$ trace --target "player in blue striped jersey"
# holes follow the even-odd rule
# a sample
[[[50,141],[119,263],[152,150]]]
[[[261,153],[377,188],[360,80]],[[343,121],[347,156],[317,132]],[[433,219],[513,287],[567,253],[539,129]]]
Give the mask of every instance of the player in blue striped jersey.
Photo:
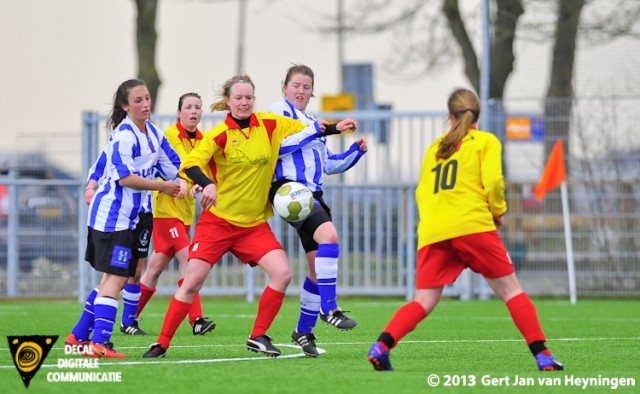
[[[140,235],[139,214],[144,211],[143,205],[151,190],[157,190],[178,197],[186,195],[186,183],[156,181],[158,174],[165,179],[176,179],[181,160],[159,130],[149,120],[151,98],[144,82],[139,80],[128,80],[121,84],[115,94],[113,107],[107,126],[114,130],[104,150],[106,160],[103,164],[104,172],[89,206],[87,247],[85,258],[96,270],[105,273],[93,303],[94,330],[89,344],[87,338],[79,338],[73,333],[66,339],[73,344],[88,345],[91,356],[107,358],[125,358],[126,355],[115,351],[110,341],[118,305],[117,297],[129,278],[135,275],[137,264],[135,253]]]
[[[136,318],[138,305],[141,295],[141,278],[148,252],[153,226],[152,199],[153,193],[146,193],[140,206],[139,220],[136,226],[136,237],[138,244],[133,254],[139,259],[135,275],[129,278],[123,290],[123,309],[120,330],[123,334],[134,335],[147,335],[140,327]],[[96,287],[89,294],[81,317],[65,342],[69,345],[76,345],[89,337],[94,327],[94,300],[100,288]],[[89,170],[88,181],[85,191],[85,203],[90,204],[100,183],[105,181],[105,170],[107,163],[106,146]],[[102,281],[107,276],[103,273]]]
[[[281,150],[271,191],[271,201],[278,187],[289,180],[299,182],[310,188],[314,195],[314,207],[308,218],[300,222],[290,223],[297,231],[306,253],[309,266],[309,274],[305,281],[300,297],[301,312],[296,330],[292,334],[292,338],[308,356],[317,357],[318,353],[315,343],[315,336],[312,332],[319,314],[322,321],[343,330],[349,330],[357,326],[357,322],[346,315],[337,304],[337,277],[339,252],[338,233],[331,220],[330,209],[323,200],[322,193],[324,175],[341,173],[353,167],[365,153],[367,149],[365,139],[359,138],[345,153],[335,154],[327,147],[325,135],[357,128],[357,122],[352,119],[346,119],[336,124],[329,125],[324,135],[297,149],[285,152]],[[315,117],[305,112],[310,99],[313,95],[314,79],[313,71],[305,65],[294,65],[288,69],[283,86],[284,100],[273,103],[269,108],[270,112],[300,120],[307,125],[316,121]]]

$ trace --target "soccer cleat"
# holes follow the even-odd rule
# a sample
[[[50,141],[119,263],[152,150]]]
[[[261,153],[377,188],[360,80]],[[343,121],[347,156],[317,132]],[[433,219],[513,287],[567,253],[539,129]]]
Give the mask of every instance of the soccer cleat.
[[[341,308],[337,308],[326,314],[320,313],[320,319],[327,324],[332,325],[339,329],[344,330],[350,330],[356,327],[359,324],[354,320],[345,315],[343,310]]]
[[[542,353],[535,356],[536,362],[538,367],[540,371],[560,371],[564,370],[564,365],[557,360],[553,355],[548,356]]]
[[[143,354],[143,358],[164,358],[167,350],[164,348],[158,343],[153,343],[150,347],[148,351]]]
[[[319,354],[315,344],[316,336],[312,333],[299,333],[295,331],[292,334],[292,340],[301,347],[305,355],[312,357],[317,357]]]
[[[196,319],[193,326],[193,335],[203,335],[210,331],[213,331],[216,326],[216,322],[214,321],[210,321],[204,320],[207,318],[202,317]]]
[[[106,341],[100,344],[97,344],[92,341],[89,345],[92,353],[87,355],[92,357],[99,358],[127,358],[127,355],[116,351],[113,349],[113,345],[110,341]]]
[[[134,335],[145,336],[148,334],[141,329],[140,329],[138,324],[138,320],[134,320],[134,322],[130,325],[125,326],[121,326],[120,329],[121,333],[129,335]]]
[[[77,340],[75,334],[71,333],[66,337],[65,341],[65,345],[72,346],[85,346],[89,345],[90,341],[88,340]]]
[[[372,346],[369,351],[368,356],[368,360],[373,366],[376,371],[392,371],[394,370],[389,360],[390,354],[389,352],[384,350],[381,344],[376,342]]]
[[[247,349],[256,352],[261,352],[270,357],[278,357],[282,352],[271,344],[272,338],[266,334],[264,334],[253,338],[249,338],[246,343]]]

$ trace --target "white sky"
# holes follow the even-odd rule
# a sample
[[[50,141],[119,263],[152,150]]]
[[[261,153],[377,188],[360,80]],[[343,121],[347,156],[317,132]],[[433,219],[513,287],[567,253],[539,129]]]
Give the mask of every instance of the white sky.
[[[17,133],[80,132],[82,110],[109,111],[113,93],[120,82],[136,76],[137,68],[134,46],[134,0],[0,0],[0,90],[0,112],[4,145],[9,145]],[[179,95],[188,91],[200,92],[207,107],[214,99],[214,90],[235,73],[236,61],[238,6],[236,1],[214,4],[193,0],[159,0],[157,62],[162,84],[159,96],[155,98],[157,113],[174,113]],[[337,39],[333,35],[325,37],[306,31],[301,24],[291,22],[302,12],[315,9],[329,14],[336,10],[336,0],[248,0],[245,57],[245,70],[256,83],[257,110],[264,109],[273,101],[281,98],[280,85],[287,67],[293,62],[310,65],[316,73],[316,99],[308,108],[317,112],[321,96],[338,93]],[[442,111],[447,97],[454,86],[470,86],[464,76],[461,63],[454,63],[445,71],[407,85],[395,82],[388,76],[377,76],[374,86],[376,102],[391,103],[397,111]],[[608,89],[615,89],[614,76],[638,70],[638,57],[619,66],[608,64],[622,53],[640,53],[637,42],[631,47],[614,44],[605,47],[581,49],[577,74],[593,94],[599,92],[603,80]],[[517,59],[516,70],[509,82],[507,93],[519,97],[540,96],[546,92],[549,46],[523,45],[516,48]],[[379,62],[387,56],[392,47],[388,36],[368,36],[345,41],[345,63]],[[638,88],[630,87],[626,78],[621,88],[638,93]],[[478,7],[479,0],[465,0],[465,6]],[[305,14],[299,20],[310,20]]]

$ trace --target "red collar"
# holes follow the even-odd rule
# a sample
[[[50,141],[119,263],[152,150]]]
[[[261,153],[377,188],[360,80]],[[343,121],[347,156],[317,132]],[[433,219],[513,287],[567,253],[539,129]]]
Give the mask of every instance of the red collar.
[[[176,127],[178,128],[179,132],[179,138],[184,139],[190,139],[190,136],[189,136],[187,131],[186,130],[180,122],[177,122]],[[204,138],[200,130],[196,127],[195,136],[196,140]]]
[[[232,115],[228,112],[225,121],[226,125],[231,129],[240,129],[240,127],[231,116]],[[259,126],[259,123],[257,118],[254,113],[251,113],[249,127],[254,127]]]

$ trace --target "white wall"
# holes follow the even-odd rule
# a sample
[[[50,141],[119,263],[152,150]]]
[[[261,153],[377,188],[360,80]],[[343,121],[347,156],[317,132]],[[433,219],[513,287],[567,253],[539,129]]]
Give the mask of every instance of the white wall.
[[[0,117],[2,121],[2,148],[11,147],[16,134],[38,132],[80,132],[82,110],[108,112],[113,93],[119,83],[137,74],[134,44],[134,0],[0,0]],[[159,0],[157,63],[163,84],[156,100],[156,112],[171,113],[175,111],[178,95],[188,91],[199,91],[207,106],[214,98],[213,90],[235,73],[236,60],[238,5],[236,1],[214,3],[192,0]],[[247,5],[247,21],[245,69],[257,85],[257,110],[280,98],[280,85],[287,67],[293,62],[308,64],[316,73],[316,97],[309,109],[316,112],[322,95],[338,93],[337,38],[333,35],[322,37],[303,27],[314,19],[309,15],[316,11],[326,15],[336,12],[336,0],[248,0]],[[617,42],[604,47],[579,46],[577,88],[589,93],[602,92],[601,86],[638,94],[638,78],[626,77],[638,68],[640,56],[639,44],[623,45]],[[424,110],[441,111],[452,87],[469,85],[463,73],[463,65],[458,61],[441,73],[400,85],[392,76],[374,72],[376,101],[393,104],[395,110],[405,111]],[[528,97],[546,93],[549,46],[518,42],[515,70],[507,86],[507,96]],[[371,62],[378,65],[392,50],[392,36],[380,35],[347,39],[345,46],[345,63]],[[463,4],[479,15],[479,0],[466,0]]]

